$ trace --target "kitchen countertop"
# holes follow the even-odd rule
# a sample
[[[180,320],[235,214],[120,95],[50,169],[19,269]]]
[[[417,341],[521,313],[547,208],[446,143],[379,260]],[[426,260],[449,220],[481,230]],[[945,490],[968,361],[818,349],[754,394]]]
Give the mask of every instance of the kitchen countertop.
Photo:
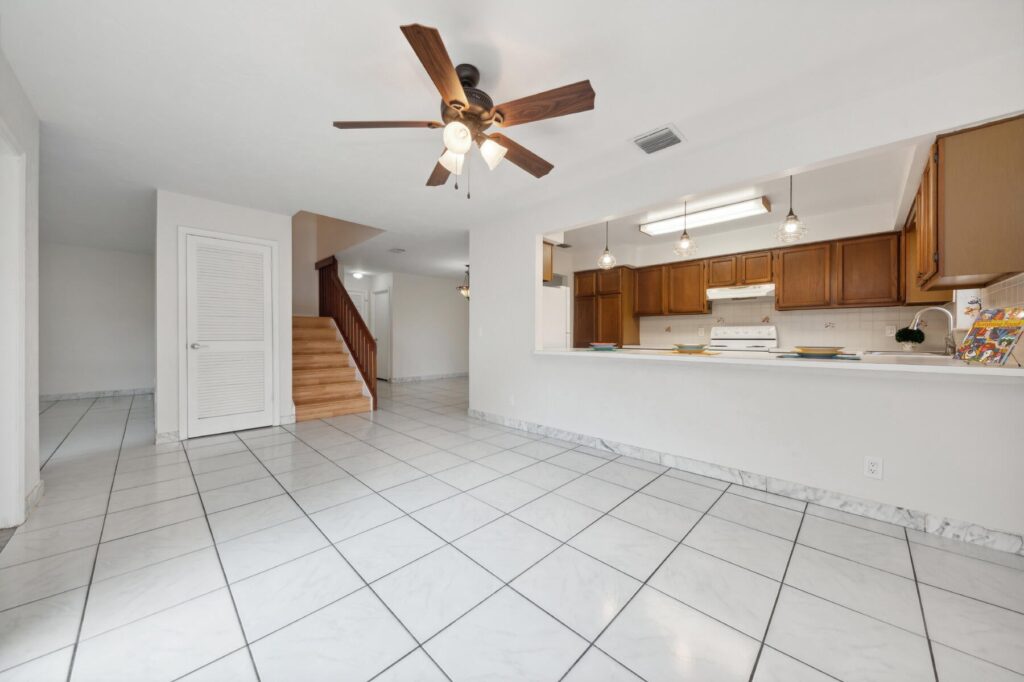
[[[668,350],[626,348],[613,351],[593,351],[589,349],[559,349],[535,350],[536,355],[599,359],[603,361],[646,361],[676,363],[702,363],[716,365],[741,365],[812,369],[834,369],[844,371],[872,371],[918,373],[1012,378],[1024,381],[1024,368],[1013,366],[993,367],[970,364],[941,356],[888,356],[882,355],[862,356],[861,360],[782,358],[776,353],[730,351],[712,355],[699,355],[681,354]]]

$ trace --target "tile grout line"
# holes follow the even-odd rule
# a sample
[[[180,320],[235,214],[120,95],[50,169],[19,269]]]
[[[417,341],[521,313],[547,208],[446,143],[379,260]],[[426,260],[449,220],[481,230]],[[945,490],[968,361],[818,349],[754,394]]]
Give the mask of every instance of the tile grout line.
[[[801,515],[801,520],[791,546],[785,569],[779,582],[779,587],[767,622],[760,643],[753,667],[750,674],[749,681],[753,682],[761,656],[765,646],[770,627],[779,603],[783,589],[786,585],[785,581],[802,528],[803,523],[807,515],[807,507],[805,503],[804,510]]]
[[[267,471],[270,475],[282,488],[292,501],[302,512],[305,519],[322,535],[329,545],[335,552],[349,567],[353,572],[363,583],[365,588],[369,590],[380,603],[402,627],[416,644],[418,649],[423,647],[414,634],[410,631],[403,621],[399,618],[373,588],[372,586],[352,564],[348,560],[331,540],[327,535],[294,498],[291,492],[284,487],[277,478],[261,460],[260,463]],[[310,615],[344,599],[357,591],[357,590],[349,593],[340,598],[322,606],[311,613],[304,616],[273,631],[274,632],[278,631],[283,628],[307,617]],[[425,650],[423,651],[439,670],[451,681],[451,679]],[[253,453],[251,448],[246,443],[246,447],[255,458],[255,453]],[[248,638],[245,636],[243,627],[243,636],[246,640],[247,648],[249,647]],[[307,445],[309,444],[295,436],[296,440],[299,440]],[[259,639],[263,639],[273,633],[270,633]],[[253,665],[256,665],[253,658]]]
[[[929,655],[931,661],[933,673],[937,682],[939,678],[933,648],[932,641],[928,629],[927,621],[920,589],[920,584],[917,576],[916,567],[911,546],[910,547],[909,534],[905,532],[905,539],[913,576],[913,580],[921,614],[924,631],[924,636],[927,643]]]
[[[650,580],[679,548],[693,530],[707,516],[709,511],[725,494],[725,490],[720,490],[718,496],[692,525],[683,536],[658,564],[654,569],[610,620],[588,644],[586,648],[559,679],[563,680],[591,649],[596,648],[596,643],[611,626],[649,582]],[[601,650],[620,665],[642,679],[642,677],[622,662]],[[659,476],[651,481],[647,485],[664,476],[666,472],[662,472]],[[688,608],[694,608],[687,605]]]
[[[56,454],[60,448],[86,415],[91,409],[96,400],[94,397],[89,406],[75,422],[58,444],[54,448],[40,467],[40,473],[48,465],[50,461]],[[126,414],[126,423],[127,419],[130,409]]]
[[[252,653],[231,587],[231,583],[227,575],[207,513],[205,503],[199,490],[192,464],[187,448],[185,448],[186,461],[192,474],[193,483],[203,513],[202,517],[206,525],[210,538],[232,606],[248,655],[258,682],[261,678]]]
[[[67,682],[71,681],[80,641],[93,581],[95,574],[102,535],[110,505],[110,499],[113,493],[114,478],[120,458],[128,428],[131,406],[134,402],[134,395],[129,404],[129,408],[125,413],[124,424],[113,471],[111,475],[111,479],[106,508],[103,517],[93,559],[82,607],[82,611],[77,628],[66,678]]]

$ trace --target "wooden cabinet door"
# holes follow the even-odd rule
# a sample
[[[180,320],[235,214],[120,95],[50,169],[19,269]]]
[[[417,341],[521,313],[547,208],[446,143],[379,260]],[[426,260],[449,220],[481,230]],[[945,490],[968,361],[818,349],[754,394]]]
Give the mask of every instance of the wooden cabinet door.
[[[593,296],[575,297],[574,306],[573,345],[578,348],[587,348],[591,342],[596,341],[596,298]]]
[[[830,307],[831,301],[831,259],[832,243],[826,242],[777,250],[775,266],[776,278],[776,308],[780,310],[789,309]]]
[[[738,284],[759,284],[772,282],[772,256],[770,251],[747,253],[739,255],[738,270]]]
[[[707,301],[705,293],[704,261],[691,261],[672,264],[666,267],[668,297],[666,309],[669,314],[680,314],[703,313],[707,311]]]
[[[574,295],[578,297],[595,295],[596,291],[596,273],[593,271],[580,272],[575,274],[574,291]]]
[[[660,265],[636,270],[636,282],[635,311],[637,315],[661,315],[665,313],[665,266]]]
[[[623,298],[621,294],[603,294],[596,297],[596,319],[597,335],[596,342],[610,342],[622,346],[623,311]]]
[[[543,258],[542,281],[547,283],[553,279],[553,265],[554,245],[547,242],[542,243]]]
[[[707,282],[707,287],[714,287],[731,286],[737,283],[737,256],[725,256],[707,260],[708,275]]]
[[[897,305],[899,301],[899,233],[895,233],[840,240],[836,244],[836,304],[842,306],[870,306]]]
[[[601,270],[597,271],[597,294],[606,294],[621,293],[623,286],[623,278],[632,273],[632,270],[625,270],[620,267],[607,270]]]
[[[916,200],[917,264],[916,280],[919,285],[923,285],[938,272],[938,229],[937,196],[937,176],[936,161],[937,147],[933,145],[931,149],[929,159],[924,172]]]
[[[916,227],[908,232],[905,227],[901,259],[904,270],[901,276],[901,283],[905,289],[901,299],[905,305],[918,305],[941,304],[947,303],[953,300],[953,290],[935,290],[925,291],[917,284],[917,241],[918,233]]]

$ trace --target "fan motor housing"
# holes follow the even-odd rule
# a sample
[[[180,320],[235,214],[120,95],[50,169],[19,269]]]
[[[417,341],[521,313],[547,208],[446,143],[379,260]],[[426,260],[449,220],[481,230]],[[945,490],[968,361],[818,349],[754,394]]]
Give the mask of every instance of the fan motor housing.
[[[476,87],[480,78],[480,72],[476,67],[470,64],[460,64],[455,68],[469,105],[461,110],[442,101],[441,106],[442,120],[446,123],[457,120],[463,122],[476,132],[480,132],[491,126],[495,119],[493,100],[486,92]]]

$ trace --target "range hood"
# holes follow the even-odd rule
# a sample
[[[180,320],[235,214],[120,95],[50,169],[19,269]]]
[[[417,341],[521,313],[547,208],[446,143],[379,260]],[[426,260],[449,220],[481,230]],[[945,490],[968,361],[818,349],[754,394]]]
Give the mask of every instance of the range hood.
[[[714,300],[747,299],[751,299],[774,296],[775,288],[775,283],[712,288],[706,289],[706,296],[709,301]]]

